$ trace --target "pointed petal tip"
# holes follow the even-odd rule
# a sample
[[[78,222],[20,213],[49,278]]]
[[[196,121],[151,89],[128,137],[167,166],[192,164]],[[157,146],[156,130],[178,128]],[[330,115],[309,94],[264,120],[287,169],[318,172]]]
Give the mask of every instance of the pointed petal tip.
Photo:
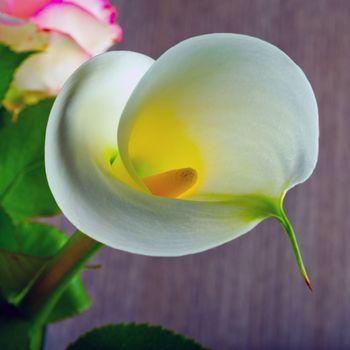
[[[313,287],[312,289],[311,283],[307,275],[305,275],[304,278],[304,280],[307,286],[312,293],[313,291]]]

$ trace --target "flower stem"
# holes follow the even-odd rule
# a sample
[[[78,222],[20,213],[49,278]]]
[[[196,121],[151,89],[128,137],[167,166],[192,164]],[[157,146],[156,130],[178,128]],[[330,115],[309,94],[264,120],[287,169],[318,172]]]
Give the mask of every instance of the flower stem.
[[[20,309],[32,320],[34,327],[39,327],[45,324],[48,318],[50,313],[61,295],[67,286],[77,273],[84,267],[86,263],[103,245],[77,230],[57,254],[53,257],[43,269],[23,299],[20,305]]]
[[[299,269],[300,272],[306,284],[311,291],[312,291],[312,287],[304,265],[300,250],[296,239],[295,233],[291,224],[283,209],[281,208],[279,216],[276,216],[276,218],[280,223],[284,229],[290,241]]]

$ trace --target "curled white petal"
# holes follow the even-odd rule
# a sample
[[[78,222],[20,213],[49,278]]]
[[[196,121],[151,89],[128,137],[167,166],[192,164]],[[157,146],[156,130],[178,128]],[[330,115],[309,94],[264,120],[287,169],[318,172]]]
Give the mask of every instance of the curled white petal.
[[[58,97],[51,113],[47,129],[45,157],[47,175],[50,187],[61,209],[72,223],[83,232],[110,246],[124,250],[147,255],[180,255],[200,251],[227,241],[253,227],[257,222],[246,223],[237,216],[239,210],[221,203],[204,203],[155,197],[135,190],[109,175],[101,164],[103,151],[116,145],[118,119],[133,89],[152,63],[152,59],[135,53],[127,52],[111,52],[96,57],[80,68],[69,80]]]
[[[264,41],[249,36],[228,34],[211,34],[186,40],[166,52],[150,69],[135,90],[128,103],[120,123],[118,140],[120,153],[129,171],[136,180],[135,160],[142,159],[143,163],[154,164],[152,171],[159,172],[182,166],[192,166],[189,152],[184,152],[181,147],[187,140],[180,140],[174,129],[180,129],[198,150],[197,156],[202,178],[200,187],[196,191],[196,198],[213,198],[218,196],[257,193],[277,198],[284,191],[308,178],[314,169],[318,154],[318,118],[317,105],[311,86],[301,69],[286,55],[276,47]],[[168,140],[164,144],[148,146],[153,139]],[[166,127],[158,127],[165,119]],[[179,165],[174,159],[182,161]]]
[[[217,34],[190,39],[176,46],[155,62],[146,56],[129,52],[113,52],[101,55],[91,60],[73,74],[59,95],[51,113],[47,130],[45,156],[48,181],[59,206],[71,222],[84,233],[112,247],[140,254],[159,256],[176,256],[202,251],[226,242],[248,231],[259,222],[274,212],[284,191],[307,178],[313,170],[317,157],[317,140],[318,136],[317,109],[312,89],[300,69],[280,50],[260,40],[238,35]],[[191,167],[199,172],[199,184],[186,200],[157,197],[150,194],[142,183],[142,177],[181,167]],[[120,154],[119,164],[125,164],[123,182],[114,176],[109,158],[117,148]]]

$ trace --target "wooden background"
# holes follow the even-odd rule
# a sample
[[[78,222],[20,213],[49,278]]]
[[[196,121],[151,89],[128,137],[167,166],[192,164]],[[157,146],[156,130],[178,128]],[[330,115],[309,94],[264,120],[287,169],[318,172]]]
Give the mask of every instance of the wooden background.
[[[115,0],[125,38],[118,48],[138,51],[156,58],[167,49],[185,38],[208,32],[235,32],[258,36],[280,47],[302,67],[314,87],[320,109],[320,156],[316,171],[308,182],[291,191],[286,197],[286,209],[295,227],[314,288],[314,293],[309,292],[299,275],[289,243],[278,224],[269,220],[261,224],[250,233],[223,246],[201,254],[179,258],[154,258],[138,256],[106,248],[94,260],[103,264],[103,269],[84,272],[84,279],[93,301],[93,307],[83,315],[49,327],[48,350],[61,350],[81,333],[93,327],[110,323],[136,321],[163,325],[194,338],[214,350],[240,349],[350,349],[350,191],[349,187],[350,161],[349,153],[350,147],[350,1],[292,0]]]

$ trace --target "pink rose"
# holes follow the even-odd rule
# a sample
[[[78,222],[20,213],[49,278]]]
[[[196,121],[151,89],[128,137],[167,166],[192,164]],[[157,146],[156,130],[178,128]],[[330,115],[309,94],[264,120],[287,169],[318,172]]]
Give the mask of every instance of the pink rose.
[[[91,57],[105,51],[112,45],[121,40],[122,32],[119,25],[115,23],[116,17],[116,9],[110,5],[108,0],[0,0],[0,42],[9,45],[14,51],[39,50],[43,51],[28,57],[17,71],[13,85],[16,89],[55,95],[75,69]]]

